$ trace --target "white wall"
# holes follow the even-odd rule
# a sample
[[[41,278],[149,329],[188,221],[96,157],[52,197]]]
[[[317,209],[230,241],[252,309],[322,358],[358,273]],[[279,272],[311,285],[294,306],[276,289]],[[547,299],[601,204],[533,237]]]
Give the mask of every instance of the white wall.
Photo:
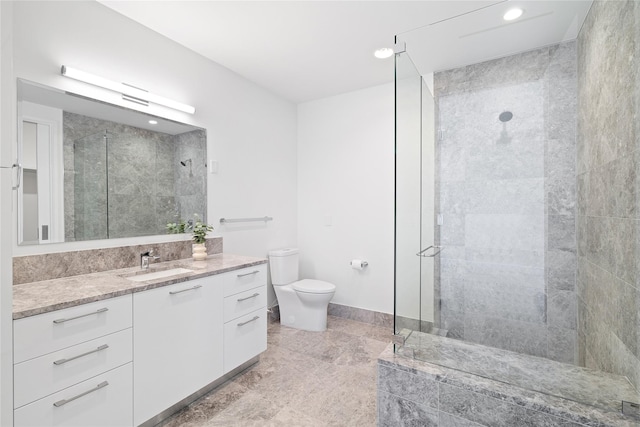
[[[301,277],[325,280],[334,283],[337,288],[333,303],[389,313],[393,313],[393,255],[394,193],[394,92],[393,83],[367,89],[301,104],[298,107],[298,244],[301,251]],[[349,261],[359,257],[370,263],[363,272],[350,269]]]
[[[115,80],[141,86],[149,91],[196,106],[196,115],[166,112],[172,118],[190,123],[207,129],[209,158],[219,161],[219,174],[208,176],[208,204],[209,220],[216,228],[215,234],[223,236],[225,252],[265,257],[268,249],[296,242],[297,215],[296,210],[296,105],[274,95],[223,67],[183,47],[95,2],[24,2],[14,3],[14,71],[16,77],[76,92],[91,89],[85,84],[60,76],[60,67],[64,64]],[[128,239],[21,247],[14,246],[14,255],[63,251],[155,241],[151,238]],[[217,223],[220,217],[249,217],[266,215],[274,217],[273,223],[237,227],[222,227]]]
[[[15,129],[15,110],[10,100],[15,97],[15,87],[11,86],[11,59],[12,54],[11,31],[11,2],[0,2],[0,141],[4,142],[0,144],[0,426],[13,426],[13,382],[12,309],[12,246],[11,241],[14,234],[11,227],[12,209],[12,178],[13,172],[10,167],[14,161],[12,150],[8,141],[12,141],[12,129]]]

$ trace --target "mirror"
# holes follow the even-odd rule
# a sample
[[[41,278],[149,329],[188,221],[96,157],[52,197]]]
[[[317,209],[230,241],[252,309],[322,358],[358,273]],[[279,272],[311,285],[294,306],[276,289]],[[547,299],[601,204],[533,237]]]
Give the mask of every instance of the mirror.
[[[196,214],[206,221],[206,133],[204,129],[131,110],[23,80],[18,80],[18,157],[21,168],[18,192],[18,243],[23,245],[130,237],[166,234],[166,224],[181,219],[189,220]]]

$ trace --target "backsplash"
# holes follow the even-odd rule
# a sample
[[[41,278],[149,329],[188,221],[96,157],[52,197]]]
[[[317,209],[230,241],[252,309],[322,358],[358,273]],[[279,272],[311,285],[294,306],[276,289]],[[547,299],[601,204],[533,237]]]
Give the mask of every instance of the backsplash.
[[[182,241],[148,244],[67,252],[13,257],[13,285],[79,275],[124,268],[134,267],[140,264],[140,254],[152,249],[161,257],[160,262],[191,258],[192,248],[191,240]],[[207,255],[222,253],[223,249],[223,241],[222,236],[206,239]]]

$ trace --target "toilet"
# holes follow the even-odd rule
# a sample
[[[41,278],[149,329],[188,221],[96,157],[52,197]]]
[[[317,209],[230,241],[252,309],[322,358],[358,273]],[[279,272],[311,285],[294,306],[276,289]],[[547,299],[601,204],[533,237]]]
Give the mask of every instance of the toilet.
[[[335,292],[335,285],[324,281],[308,279],[298,280],[298,267],[299,251],[295,248],[287,248],[269,251],[269,262],[272,283],[278,300],[281,324],[290,327],[310,331],[325,331],[327,322],[327,311],[328,305]]]

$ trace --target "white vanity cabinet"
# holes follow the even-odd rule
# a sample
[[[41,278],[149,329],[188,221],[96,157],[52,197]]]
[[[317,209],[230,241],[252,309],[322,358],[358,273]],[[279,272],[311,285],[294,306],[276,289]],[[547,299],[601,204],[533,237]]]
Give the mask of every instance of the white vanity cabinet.
[[[223,372],[222,350],[223,342],[223,300],[224,274],[205,277],[134,294],[133,298],[134,308],[134,424],[138,425],[147,421],[222,376]]]
[[[262,264],[112,298],[14,320],[14,427],[77,426],[87,427],[151,425],[195,396],[218,385],[240,370],[234,370],[266,350],[267,306],[266,265]]]
[[[127,295],[16,320],[14,326],[14,425],[18,427],[27,426],[100,426],[133,425],[132,380],[132,295]]]
[[[224,373],[229,372],[243,363],[266,350],[267,346],[267,314],[266,310],[267,300],[266,273],[266,265],[259,265],[225,274],[224,322]]]

